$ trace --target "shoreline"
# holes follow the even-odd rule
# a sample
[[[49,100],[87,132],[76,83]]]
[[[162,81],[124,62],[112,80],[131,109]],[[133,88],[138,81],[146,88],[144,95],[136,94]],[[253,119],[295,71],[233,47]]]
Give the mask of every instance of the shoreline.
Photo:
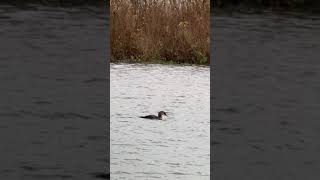
[[[122,60],[110,61],[110,64],[141,64],[148,65],[157,64],[166,65],[183,66],[197,66],[210,67],[210,64],[205,64],[191,63],[187,63],[185,62],[181,63],[173,61],[169,61],[155,60],[146,61],[142,60],[140,61],[137,59],[129,60],[124,60],[126,59]]]

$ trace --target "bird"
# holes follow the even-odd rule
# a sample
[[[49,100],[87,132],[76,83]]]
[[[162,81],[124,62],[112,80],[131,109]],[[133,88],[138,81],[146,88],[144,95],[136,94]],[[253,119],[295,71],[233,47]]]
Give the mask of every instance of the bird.
[[[162,111],[160,111],[159,113],[158,111],[158,116],[154,115],[140,116],[138,117],[142,118],[149,119],[161,120],[165,120],[167,117],[167,116],[166,112]]]

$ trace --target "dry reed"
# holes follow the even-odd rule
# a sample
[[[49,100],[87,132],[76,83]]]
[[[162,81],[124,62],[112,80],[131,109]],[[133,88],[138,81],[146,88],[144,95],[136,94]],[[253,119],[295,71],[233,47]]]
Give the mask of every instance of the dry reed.
[[[209,46],[210,46],[210,0],[111,0],[110,2],[111,30],[110,28],[111,58],[112,62],[122,61],[147,62],[171,62],[180,63],[203,64],[209,64],[210,60]]]

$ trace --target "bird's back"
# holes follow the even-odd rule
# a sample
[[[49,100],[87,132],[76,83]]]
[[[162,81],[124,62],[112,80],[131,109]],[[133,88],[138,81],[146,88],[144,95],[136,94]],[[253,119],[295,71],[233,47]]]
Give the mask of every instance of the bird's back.
[[[153,119],[158,119],[158,117],[154,115],[148,115],[146,116],[140,116],[140,118]]]

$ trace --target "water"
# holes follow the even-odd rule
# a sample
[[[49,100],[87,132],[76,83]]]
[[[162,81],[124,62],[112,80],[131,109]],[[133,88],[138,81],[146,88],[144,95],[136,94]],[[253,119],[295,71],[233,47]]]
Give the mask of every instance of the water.
[[[110,76],[111,98],[111,118],[110,131],[111,139],[110,143],[111,147],[110,157],[111,165],[111,179],[163,179],[204,180],[210,178],[210,125],[209,121],[210,113],[210,67],[185,66],[126,64],[112,64]],[[162,110],[169,113],[167,121],[158,121],[138,118],[138,116],[151,114],[155,114]]]
[[[297,14],[277,14],[266,13],[262,14],[236,14],[232,16],[221,15],[214,18],[214,45],[216,49],[214,58],[215,62],[213,77],[214,84],[213,93],[213,113],[211,123],[214,132],[211,142],[214,151],[212,165],[214,179],[232,180],[237,179],[258,180],[313,179],[318,179],[320,170],[320,143],[319,139],[320,133],[320,98],[319,94],[320,64],[320,17],[308,15],[304,16]]]
[[[98,179],[107,178],[108,150],[107,136],[108,132],[108,89],[106,54],[106,29],[107,25],[106,12],[101,8],[92,7],[52,8],[35,5],[25,9],[18,8],[14,6],[0,5],[0,22],[1,26],[0,33],[0,79],[1,83],[0,90],[0,154],[1,159],[0,172],[0,179],[23,179],[27,180],[46,179]]]

